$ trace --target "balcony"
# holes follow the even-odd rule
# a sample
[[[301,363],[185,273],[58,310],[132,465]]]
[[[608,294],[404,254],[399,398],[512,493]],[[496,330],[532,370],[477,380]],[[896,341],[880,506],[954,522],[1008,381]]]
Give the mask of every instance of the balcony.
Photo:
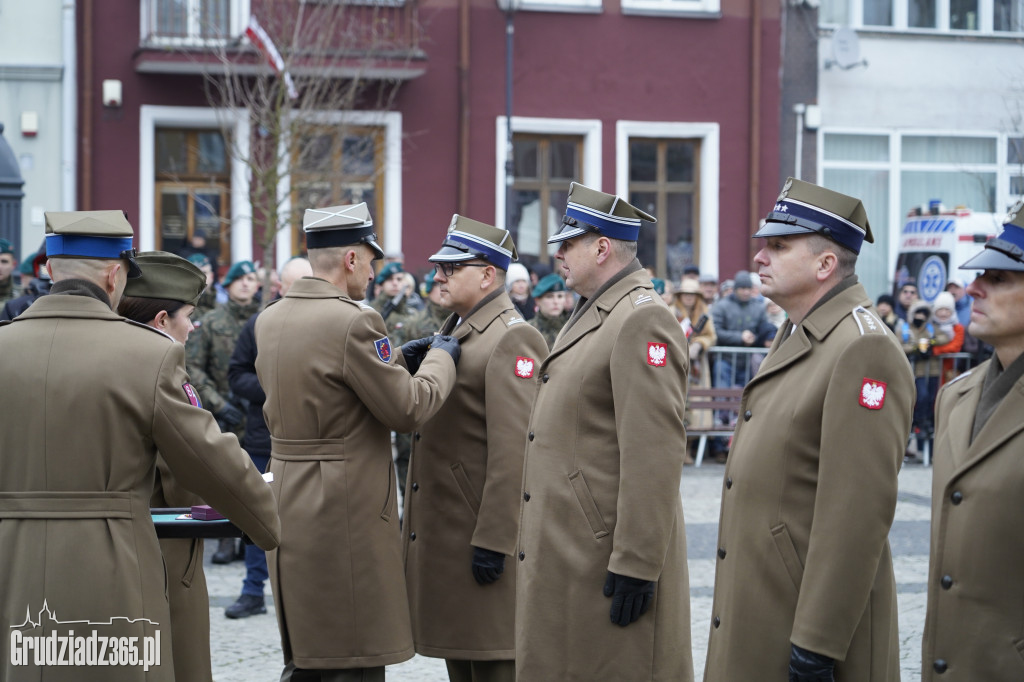
[[[251,11],[277,43],[294,76],[385,78],[405,80],[421,75],[425,69],[425,53],[419,48],[422,29],[419,23],[417,0],[141,0],[140,46],[135,56],[135,71],[146,73],[200,74],[213,70],[223,71],[225,61],[239,74],[257,74],[267,70],[266,63],[244,37]],[[303,25],[296,32],[295,19],[302,15]],[[290,49],[291,36],[297,36],[295,49]],[[277,36],[288,36],[288,42],[279,40]]]

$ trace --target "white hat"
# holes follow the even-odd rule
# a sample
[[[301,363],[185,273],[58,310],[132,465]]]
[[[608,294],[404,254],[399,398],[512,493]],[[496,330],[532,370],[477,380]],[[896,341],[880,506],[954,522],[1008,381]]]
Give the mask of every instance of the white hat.
[[[942,308],[945,308],[955,312],[955,300],[952,294],[946,291],[943,291],[938,294],[935,299],[933,305],[933,310],[936,311]]]
[[[520,263],[511,263],[507,269],[506,284],[510,285],[517,281],[530,281],[529,273],[526,267]]]

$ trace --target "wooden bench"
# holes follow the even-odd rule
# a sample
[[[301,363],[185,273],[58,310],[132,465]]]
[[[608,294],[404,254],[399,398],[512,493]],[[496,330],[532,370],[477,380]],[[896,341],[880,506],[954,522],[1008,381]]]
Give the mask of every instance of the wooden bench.
[[[700,388],[690,387],[688,393],[688,410],[694,413],[705,410],[711,411],[712,419],[712,426],[703,428],[687,426],[686,433],[688,439],[695,438],[699,439],[697,452],[695,460],[695,467],[701,466],[707,443],[708,437],[725,437],[732,436],[739,413],[742,400],[743,387],[727,388]],[[719,423],[718,415],[719,411],[728,411],[732,413],[728,424]]]

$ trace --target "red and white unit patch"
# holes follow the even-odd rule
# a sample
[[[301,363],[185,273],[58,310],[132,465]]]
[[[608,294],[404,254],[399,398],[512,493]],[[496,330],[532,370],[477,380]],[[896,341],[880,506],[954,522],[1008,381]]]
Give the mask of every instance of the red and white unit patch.
[[[662,367],[666,365],[667,359],[667,346],[663,343],[653,342],[649,342],[647,349],[647,361],[649,365],[657,367]]]
[[[885,401],[886,389],[887,383],[864,377],[860,393],[859,404],[864,407],[869,409],[878,410],[882,408]]]
[[[532,378],[534,374],[535,360],[528,357],[517,356],[515,370],[515,375],[520,378]]]
[[[189,383],[184,383],[182,387],[190,404],[196,407],[202,408],[201,400],[193,386]]]

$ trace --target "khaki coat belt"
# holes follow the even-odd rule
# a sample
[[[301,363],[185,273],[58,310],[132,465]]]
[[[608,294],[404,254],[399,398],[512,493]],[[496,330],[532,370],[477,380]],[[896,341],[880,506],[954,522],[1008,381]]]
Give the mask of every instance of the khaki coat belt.
[[[288,461],[337,460],[347,460],[344,446],[345,438],[325,439],[291,440],[271,437],[271,456],[276,459]]]
[[[133,494],[129,492],[59,491],[30,491],[28,492],[0,492],[0,518],[24,518],[28,519],[117,518],[132,519]],[[148,503],[139,507],[148,509]]]

